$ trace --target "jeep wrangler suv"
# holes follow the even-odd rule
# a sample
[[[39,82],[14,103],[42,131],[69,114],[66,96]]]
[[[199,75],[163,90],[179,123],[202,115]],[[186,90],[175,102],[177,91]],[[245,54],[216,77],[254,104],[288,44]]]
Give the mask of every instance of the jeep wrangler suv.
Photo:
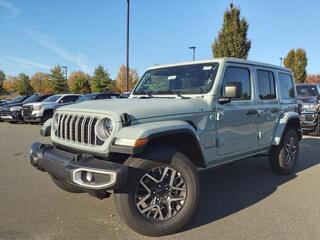
[[[198,170],[214,167],[252,156],[267,154],[272,171],[281,174],[289,174],[293,172],[298,159],[299,145],[302,135],[297,105],[296,93],[292,73],[287,69],[276,66],[255,62],[230,58],[225,58],[176,64],[155,66],[148,69],[137,84],[128,99],[119,99],[88,101],[59,108],[55,113],[52,120],[47,121],[44,128],[51,128],[51,136],[52,144],[32,143],[30,156],[31,164],[39,170],[47,172],[58,187],[69,192],[86,192],[99,198],[104,198],[113,193],[119,214],[127,225],[135,231],[148,236],[158,236],[173,233],[185,225],[197,209],[200,188],[199,183]]]
[[[61,106],[69,104],[74,102],[82,95],[78,94],[56,94],[58,95],[53,95],[40,102],[24,104],[23,107],[23,118],[25,122],[29,122],[33,123],[40,122],[44,122],[51,118],[52,118],[54,111],[57,106]]]
[[[320,83],[319,85],[315,84],[298,84],[300,85],[296,85],[297,95],[298,93],[298,99],[301,103],[302,107],[301,114],[300,120],[301,118],[301,126],[303,131],[306,132],[313,132],[316,136],[320,136]]]

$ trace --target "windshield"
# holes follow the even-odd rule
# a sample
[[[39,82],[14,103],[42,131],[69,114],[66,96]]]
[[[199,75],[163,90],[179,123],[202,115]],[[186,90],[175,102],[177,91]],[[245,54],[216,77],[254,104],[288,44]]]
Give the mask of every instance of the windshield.
[[[297,93],[298,95],[303,96],[318,96],[319,94],[318,90],[316,85],[298,85],[297,87],[296,85]]]
[[[16,103],[21,102],[24,98],[25,100],[26,96],[19,96],[17,97],[10,102],[10,105],[12,103]]]
[[[212,87],[217,71],[218,67],[218,63],[209,63],[205,64],[199,64],[189,65],[170,67],[163,68],[150,70],[145,73],[139,82],[132,95],[157,94],[173,94],[177,93],[186,94],[201,94],[209,92]]]
[[[60,95],[54,95],[52,96],[51,96],[45,99],[43,102],[55,102],[62,96]]]
[[[85,101],[92,100],[93,99],[95,95],[93,94],[86,94],[88,95],[83,95],[80,97],[75,101],[76,103]]]
[[[37,102],[39,100],[40,96],[38,95],[33,95],[31,96],[22,102],[24,103],[28,103]]]

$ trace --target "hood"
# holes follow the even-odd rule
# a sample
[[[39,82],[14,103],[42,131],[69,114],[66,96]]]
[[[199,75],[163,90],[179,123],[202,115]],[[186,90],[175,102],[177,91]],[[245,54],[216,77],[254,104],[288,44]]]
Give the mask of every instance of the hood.
[[[18,103],[13,103],[9,104],[11,103],[3,105],[0,107],[0,111],[9,111],[11,107],[17,106],[21,106],[24,104],[22,102]]]
[[[58,103],[55,102],[34,102],[30,103],[24,104],[24,106],[40,106],[53,105]]]
[[[84,112],[103,114],[109,114],[115,116],[119,122],[121,114],[125,113],[129,114],[132,120],[165,116],[203,112],[209,110],[209,106],[202,98],[196,99],[183,99],[153,98],[139,99],[132,98],[128,99],[111,99],[101,100],[87,101],[66,106],[59,108],[58,111],[66,111],[79,112],[86,113]]]
[[[298,96],[298,100],[303,103],[316,103],[318,102],[318,98],[314,96]]]

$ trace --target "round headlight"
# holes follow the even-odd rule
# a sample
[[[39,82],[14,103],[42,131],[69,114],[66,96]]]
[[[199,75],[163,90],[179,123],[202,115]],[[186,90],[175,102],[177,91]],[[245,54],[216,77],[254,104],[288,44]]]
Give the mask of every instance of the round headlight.
[[[97,136],[102,140],[106,140],[112,133],[114,128],[112,120],[108,118],[103,118],[105,119],[99,120],[101,121],[97,124],[96,131]]]
[[[104,125],[107,137],[108,137],[112,134],[113,130],[113,125],[111,119],[105,119],[104,121]]]
[[[53,130],[56,131],[58,128],[58,123],[59,125],[58,118],[58,114],[55,114],[53,118],[52,125]]]

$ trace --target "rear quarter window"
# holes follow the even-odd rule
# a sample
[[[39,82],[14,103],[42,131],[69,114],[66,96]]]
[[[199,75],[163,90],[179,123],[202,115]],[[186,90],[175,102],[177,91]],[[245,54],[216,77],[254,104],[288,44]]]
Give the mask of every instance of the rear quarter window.
[[[295,98],[295,93],[293,80],[291,75],[286,73],[281,73],[281,71],[278,75],[279,79],[280,90],[281,94],[281,98],[284,99],[291,99]]]

